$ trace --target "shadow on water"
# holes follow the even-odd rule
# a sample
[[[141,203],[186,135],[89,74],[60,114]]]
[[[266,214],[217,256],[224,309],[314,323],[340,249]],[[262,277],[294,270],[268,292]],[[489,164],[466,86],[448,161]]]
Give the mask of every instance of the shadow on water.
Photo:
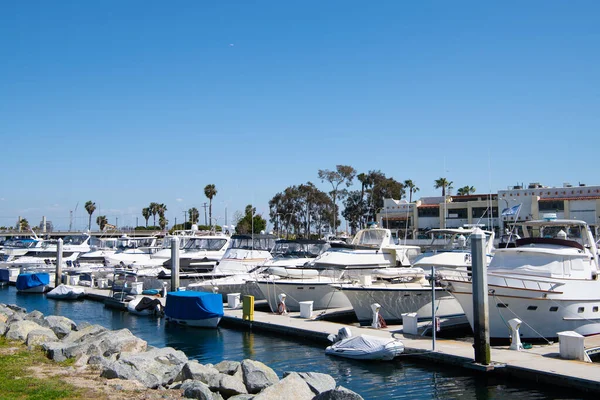
[[[391,362],[361,362],[324,355],[324,346],[311,341],[304,341],[277,335],[222,328],[214,329],[202,329],[167,323],[161,318],[150,316],[139,316],[107,308],[100,303],[89,301],[66,302],[48,299],[43,295],[18,295],[14,286],[6,289],[0,289],[0,303],[16,304],[30,311],[37,310],[47,315],[62,315],[78,323],[87,322],[101,325],[113,330],[126,328],[152,346],[159,347],[169,346],[185,352],[187,356],[200,362],[215,364],[223,360],[242,360],[248,358],[260,361],[270,366],[281,377],[285,371],[318,372],[329,374],[335,378],[337,383],[359,393],[366,399],[512,399],[517,398],[521,400],[582,398],[580,394],[574,395],[566,391],[495,376],[473,374],[465,369],[440,366],[414,357],[402,356]]]

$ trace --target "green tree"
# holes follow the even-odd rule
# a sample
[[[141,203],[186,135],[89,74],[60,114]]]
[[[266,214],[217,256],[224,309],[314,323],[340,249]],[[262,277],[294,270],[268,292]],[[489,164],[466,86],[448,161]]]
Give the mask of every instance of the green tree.
[[[465,195],[474,194],[476,190],[476,188],[472,186],[466,186],[459,188],[457,191],[457,195]]]
[[[346,198],[344,204],[344,209],[342,212],[342,216],[347,220],[351,230],[351,234],[355,234],[357,230],[361,227],[364,219],[365,214],[368,212],[365,202],[363,199],[363,191],[351,191]]]
[[[146,222],[146,228],[148,228],[148,221],[151,215],[151,211],[149,207],[146,207],[142,209],[142,214]]]
[[[167,206],[163,203],[162,203],[158,205],[157,212],[159,216],[164,218],[167,210]]]
[[[356,174],[356,170],[353,167],[344,165],[336,165],[336,171],[326,170],[318,170],[318,176],[322,182],[328,181],[332,186],[332,190],[330,193],[334,209],[333,214],[332,227],[335,233],[339,224],[337,220],[337,213],[336,202],[339,192],[339,186],[345,182],[346,187],[350,187]]]
[[[199,212],[197,208],[193,207],[188,210],[189,221],[190,219],[191,224],[197,224],[199,219]]]
[[[155,202],[151,202],[149,206],[150,212],[152,214],[153,218],[153,226],[156,226],[156,216],[158,212],[159,208],[159,204]]]
[[[165,217],[164,214],[163,214],[159,216],[159,225],[162,230],[164,230],[166,227],[168,223],[168,221]]]
[[[24,218],[23,218],[18,222],[17,227],[19,230],[24,231],[30,229],[30,226],[28,220]]]
[[[383,207],[385,198],[401,199],[404,195],[404,185],[391,177],[387,178],[385,174],[378,170],[374,171],[369,171],[368,178],[369,189],[367,195],[367,200],[365,205],[367,218],[374,221],[378,210]]]
[[[88,230],[91,230],[91,223],[92,215],[96,209],[95,203],[91,201],[87,201],[85,204],[85,208],[89,216]]]
[[[441,188],[442,190],[442,195],[445,199],[447,191],[449,192],[453,187],[452,186],[453,182],[449,181],[445,178],[442,177],[436,180],[435,181],[434,188],[437,189]]]
[[[212,201],[213,197],[217,195],[217,190],[214,184],[209,184],[205,186],[204,191],[205,195],[209,200],[209,220],[208,222],[209,226],[212,226]]]
[[[267,221],[260,216],[261,215],[256,214],[256,208],[252,207],[252,205],[247,205],[245,209],[245,215],[237,222],[236,229],[236,233],[259,233],[266,229]]]
[[[413,182],[413,181],[409,179],[410,180],[405,180],[404,183],[403,182],[405,188],[408,188],[409,192],[409,203],[412,203],[412,194],[415,193],[420,190]]]
[[[100,231],[103,231],[108,221],[105,215],[101,215],[103,216],[99,216],[96,218],[96,222],[99,227]]]

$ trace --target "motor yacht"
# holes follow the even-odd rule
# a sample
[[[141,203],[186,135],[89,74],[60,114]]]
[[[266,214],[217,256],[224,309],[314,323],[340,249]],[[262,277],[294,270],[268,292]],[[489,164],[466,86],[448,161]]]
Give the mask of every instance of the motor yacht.
[[[584,336],[600,334],[600,281],[598,277],[598,250],[589,226],[585,222],[577,220],[557,219],[555,215],[547,215],[541,220],[533,220],[522,223],[523,237],[516,240],[514,246],[497,249],[487,269],[490,338],[509,339],[511,332],[508,321],[514,318],[521,320],[520,335],[522,339],[535,340],[555,340],[561,331],[574,331]],[[441,274],[448,290],[460,303],[471,325],[474,325],[472,283],[471,275],[465,271],[461,276]]]

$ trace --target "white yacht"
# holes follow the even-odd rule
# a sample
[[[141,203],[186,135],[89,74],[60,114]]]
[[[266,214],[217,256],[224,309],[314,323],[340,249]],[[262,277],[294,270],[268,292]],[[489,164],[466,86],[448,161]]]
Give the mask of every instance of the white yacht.
[[[598,277],[598,249],[589,227],[584,221],[559,219],[554,215],[550,215],[541,220],[530,221],[520,224],[523,228],[523,237],[517,240],[514,247],[498,248],[487,269],[490,337],[505,339],[510,337],[509,320],[515,318],[521,319],[520,336],[524,339],[535,340],[556,338],[560,331],[575,331],[584,336],[600,333],[600,281]],[[458,278],[454,273],[446,277],[442,275],[443,281],[451,293],[460,303],[472,327],[473,325],[473,301],[471,275],[465,272]]]
[[[108,265],[115,266],[119,265],[123,266],[136,265],[141,265],[145,266],[149,264],[151,255],[163,248],[158,243],[158,239],[156,236],[134,237],[123,235],[118,239],[116,252],[106,254],[105,258]]]
[[[279,292],[275,295],[286,294],[286,308],[290,311],[298,311],[300,301],[313,301],[313,310],[319,310],[333,308],[348,308],[352,306],[349,300],[339,287],[331,284],[349,283],[353,280],[359,280],[366,276],[370,276],[374,270],[379,270],[381,274],[392,276],[397,275],[399,270],[405,269],[420,252],[420,248],[416,246],[407,246],[395,244],[391,231],[375,226],[359,231],[354,237],[351,243],[344,243],[330,242],[330,248],[298,270],[298,276],[274,281]],[[276,303],[271,305],[271,309],[278,310],[280,304]],[[264,290],[274,290],[263,282]],[[273,299],[279,298],[268,295]]]
[[[257,300],[262,298],[261,292],[256,285],[249,286],[245,284],[248,280],[254,279],[257,273],[263,269],[261,265],[266,261],[272,258],[271,252],[275,246],[276,236],[262,233],[260,234],[239,234],[231,236],[230,245],[224,255],[211,272],[195,274],[197,281],[188,285],[188,290],[211,292],[217,292],[223,295],[225,301],[228,293],[236,293],[253,295]]]
[[[46,239],[41,241],[40,245],[28,248],[28,251],[23,255],[11,261],[1,263],[5,267],[16,267],[32,269],[37,269],[44,268],[51,269],[55,268],[58,245],[58,241],[54,239]],[[71,235],[63,237],[62,255],[62,259],[66,266],[76,260],[82,254],[90,251],[90,235],[86,233],[79,235]]]
[[[179,259],[180,274],[200,273],[204,273],[213,271],[219,261],[223,258],[230,243],[231,239],[228,235],[217,233],[211,233],[207,234],[196,234],[191,236],[185,237],[182,241],[181,249]],[[165,248],[152,255],[151,259],[161,260],[166,269],[171,269],[171,248]]]

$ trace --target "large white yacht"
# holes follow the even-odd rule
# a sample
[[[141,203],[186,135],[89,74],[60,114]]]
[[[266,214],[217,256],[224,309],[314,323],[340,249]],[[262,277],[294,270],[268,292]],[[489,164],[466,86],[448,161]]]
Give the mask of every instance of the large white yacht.
[[[351,243],[342,243],[330,242],[330,248],[298,270],[298,275],[274,281],[275,286],[278,291],[275,295],[286,294],[286,306],[288,310],[295,311],[299,309],[299,301],[312,301],[314,310],[351,307],[351,303],[339,287],[331,284],[349,283],[353,280],[359,280],[366,276],[370,276],[374,270],[380,270],[382,274],[396,275],[404,270],[420,252],[420,248],[416,246],[407,246],[395,244],[391,231],[375,226],[361,230],[355,235]],[[267,290],[273,291],[275,287],[270,287],[264,282],[260,282],[263,292]],[[272,309],[279,309],[279,303],[276,307],[271,306]]]
[[[22,267],[33,269],[46,268],[51,269],[55,267],[58,245],[58,241],[54,239],[43,239],[39,245],[28,248],[25,254],[11,261],[1,263],[5,267]],[[62,256],[63,263],[73,262],[82,254],[90,251],[90,235],[86,233],[79,235],[71,235],[63,237]]]
[[[600,333],[600,281],[598,277],[598,250],[590,229],[584,221],[557,219],[555,215],[547,215],[544,219],[522,223],[524,237],[517,240],[514,247],[498,248],[487,269],[490,337],[506,339],[510,337],[509,320],[515,318],[521,319],[520,335],[523,339],[536,340],[556,338],[560,331],[574,331],[585,336]],[[455,273],[443,278],[449,291],[460,303],[472,327],[473,325],[473,301],[471,275],[465,272],[458,278]]]
[[[261,264],[273,257],[271,253],[275,246],[276,236],[262,233],[260,234],[238,234],[231,236],[230,244],[224,255],[211,272],[195,274],[196,282],[187,285],[188,290],[215,292],[222,294],[225,300],[228,293],[236,293],[254,295],[256,299],[261,299],[261,293],[256,285],[249,286],[245,284],[248,280],[255,278],[257,273],[262,270]]]

